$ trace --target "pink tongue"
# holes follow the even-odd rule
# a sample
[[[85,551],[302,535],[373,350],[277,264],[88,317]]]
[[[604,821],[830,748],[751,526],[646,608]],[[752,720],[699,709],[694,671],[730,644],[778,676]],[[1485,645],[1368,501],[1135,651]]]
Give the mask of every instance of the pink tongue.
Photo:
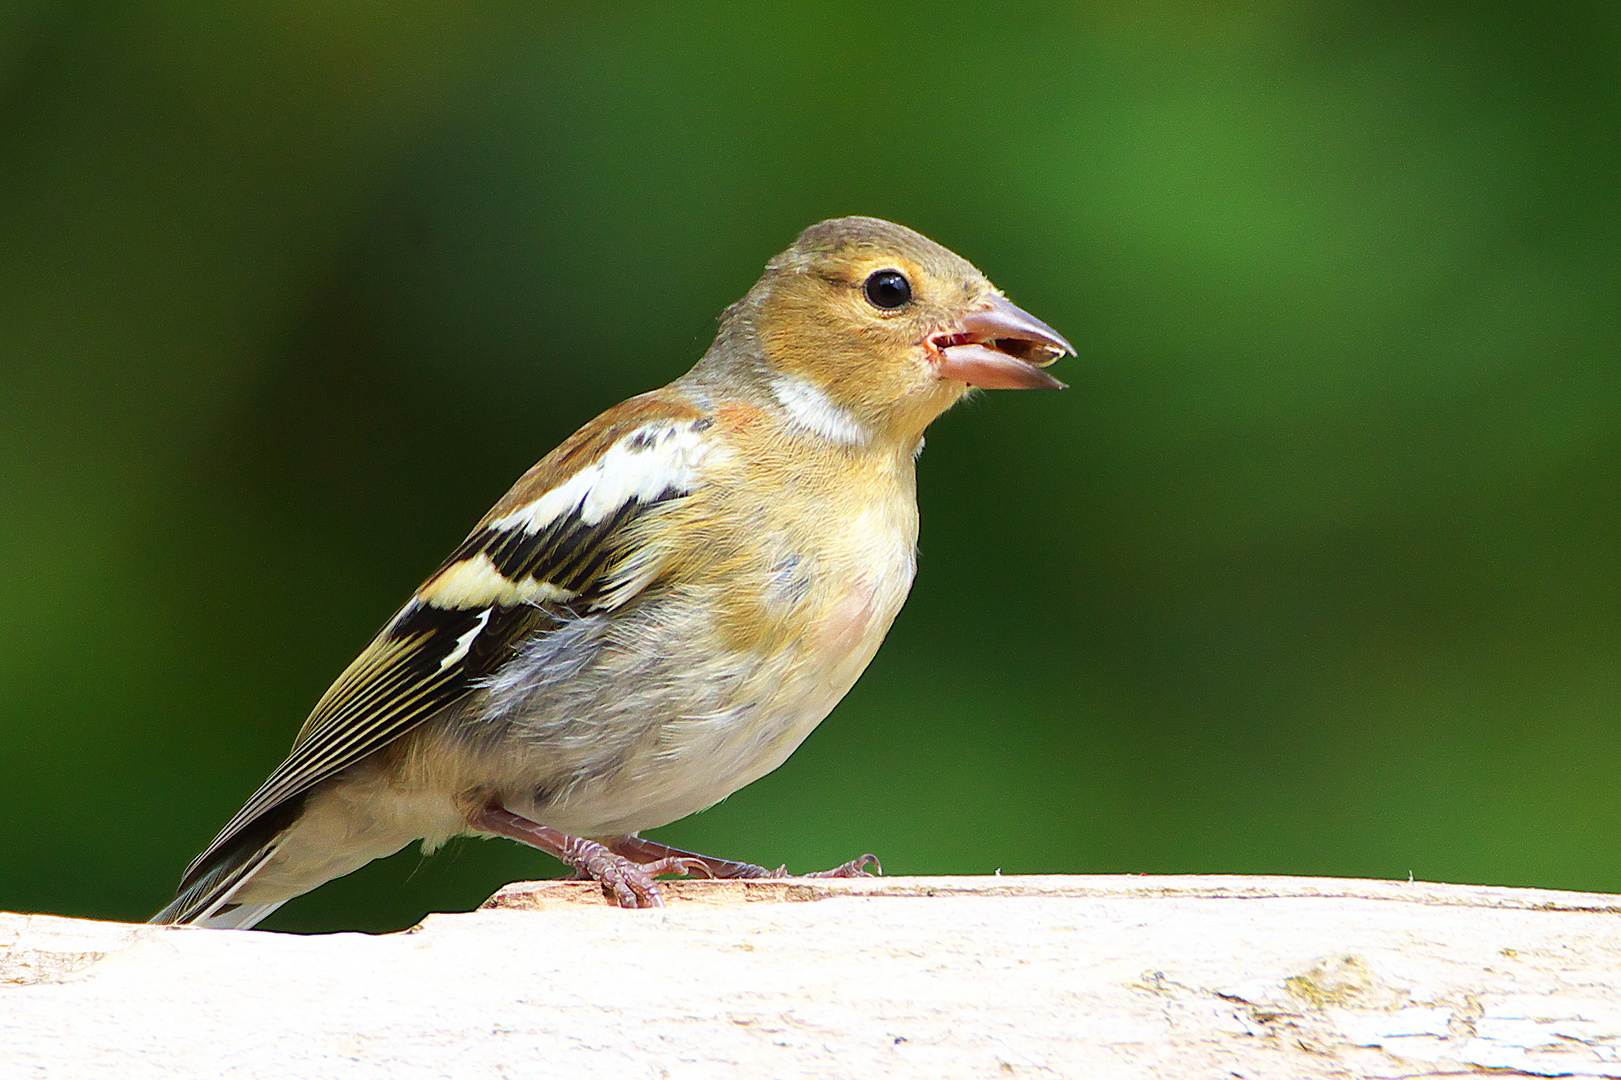
[[[976,343],[950,346],[939,351],[943,360],[936,365],[941,378],[963,381],[973,386],[988,389],[1061,389],[1065,385],[1035,366],[984,345]]]

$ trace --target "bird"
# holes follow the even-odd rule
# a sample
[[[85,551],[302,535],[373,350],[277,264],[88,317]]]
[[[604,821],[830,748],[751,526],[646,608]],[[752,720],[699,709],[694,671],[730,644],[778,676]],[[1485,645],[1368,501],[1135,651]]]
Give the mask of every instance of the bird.
[[[874,217],[839,217],[808,227],[722,315],[714,342],[687,374],[602,412],[522,475],[317,701],[286,757],[186,870],[176,896],[151,922],[249,928],[289,900],[418,840],[428,853],[455,836],[507,837],[551,854],[625,908],[662,906],[658,875],[781,876],[785,871],[678,850],[639,835],[708,807],[781,765],[851,688],[873,658],[915,579],[918,526],[915,465],[928,424],[975,389],[1062,389],[1044,367],[1075,350],[1058,332],[1012,303],[966,260],[911,229]],[[865,876],[879,864],[869,853],[821,875]]]

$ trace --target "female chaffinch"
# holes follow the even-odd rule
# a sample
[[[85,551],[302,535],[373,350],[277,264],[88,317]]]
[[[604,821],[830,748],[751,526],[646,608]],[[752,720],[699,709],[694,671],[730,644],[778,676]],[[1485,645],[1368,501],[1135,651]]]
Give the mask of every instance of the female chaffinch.
[[[610,408],[526,472],[318,701],[287,757],[188,869],[176,898],[153,922],[249,927],[289,899],[422,838],[426,851],[457,835],[503,835],[549,852],[630,907],[659,905],[657,873],[750,877],[782,872],[671,849],[636,834],[701,810],[779,766],[854,684],[885,636],[913,582],[918,524],[914,463],[926,426],[973,388],[1060,388],[1042,367],[1073,348],[1052,329],[1010,303],[971,264],[915,232],[882,220],[852,216],[809,227],[722,316],[716,341],[693,369],[673,383]],[[864,875],[869,854],[825,874]]]

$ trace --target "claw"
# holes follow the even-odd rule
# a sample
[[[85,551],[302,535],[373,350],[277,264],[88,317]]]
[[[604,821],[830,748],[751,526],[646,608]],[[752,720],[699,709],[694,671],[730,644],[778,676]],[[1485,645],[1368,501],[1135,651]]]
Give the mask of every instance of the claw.
[[[827,878],[831,879],[875,877],[867,869],[868,865],[876,871],[876,876],[883,876],[883,871],[879,859],[873,854],[867,853],[832,869],[802,875],[811,878]]]

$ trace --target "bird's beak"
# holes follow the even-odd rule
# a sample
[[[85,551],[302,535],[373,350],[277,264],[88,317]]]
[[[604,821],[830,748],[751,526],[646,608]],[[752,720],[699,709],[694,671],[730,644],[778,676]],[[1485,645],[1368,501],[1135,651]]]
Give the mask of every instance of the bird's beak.
[[[967,314],[958,325],[931,336],[926,343],[939,377],[987,389],[1060,389],[1066,386],[1041,369],[1066,353],[1075,354],[1073,346],[1053,329],[997,294],[985,305]]]

